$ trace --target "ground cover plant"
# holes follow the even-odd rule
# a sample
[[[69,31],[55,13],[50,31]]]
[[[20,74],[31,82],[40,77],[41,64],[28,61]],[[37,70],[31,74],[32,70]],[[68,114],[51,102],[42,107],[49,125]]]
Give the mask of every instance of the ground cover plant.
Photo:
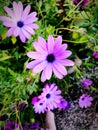
[[[98,76],[98,12],[98,0],[30,0],[13,0],[8,0],[6,1],[0,1],[0,67],[0,129],[3,130],[49,130],[44,121],[45,116],[47,112],[51,111],[55,113],[55,110],[61,110],[68,111],[76,100],[78,101],[78,105],[82,111],[84,109],[90,108],[94,106],[96,114],[98,112],[97,107],[98,109],[98,86],[97,82]]]

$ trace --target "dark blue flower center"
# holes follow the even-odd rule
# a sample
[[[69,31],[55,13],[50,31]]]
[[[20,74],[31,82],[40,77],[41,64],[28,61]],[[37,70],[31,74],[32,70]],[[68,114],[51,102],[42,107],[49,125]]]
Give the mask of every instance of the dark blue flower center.
[[[46,98],[50,98],[51,96],[52,95],[48,94],[47,93]]]
[[[38,104],[41,105],[43,105],[43,103]]]
[[[80,100],[84,100],[85,98],[84,97]]]
[[[49,62],[53,62],[55,60],[55,56],[53,54],[49,54],[47,57],[47,61]]]
[[[25,24],[21,21],[18,21],[17,24],[18,27],[22,28],[24,25]]]

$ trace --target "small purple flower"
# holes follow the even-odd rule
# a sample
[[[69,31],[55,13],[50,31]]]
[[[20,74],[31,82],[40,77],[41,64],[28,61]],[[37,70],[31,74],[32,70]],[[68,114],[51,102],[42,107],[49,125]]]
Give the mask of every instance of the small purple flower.
[[[18,124],[12,121],[8,121],[6,125],[5,127],[4,125],[4,129],[7,130],[16,130],[14,129],[19,127],[19,125]]]
[[[80,8],[82,8],[87,5],[88,5],[89,1],[90,0],[82,0],[84,1],[78,0],[73,0],[74,4],[76,4],[77,5],[78,3]],[[81,4],[79,4],[79,3],[80,3]]]
[[[44,112],[47,111],[45,102],[44,102],[40,100],[39,99],[36,103],[35,102],[33,107],[35,111],[35,113],[40,113],[38,114],[42,113],[46,113]]]
[[[59,102],[58,107],[61,111],[61,109],[66,110],[67,110],[71,107],[71,103],[65,100],[66,99],[61,99],[60,104]]]
[[[90,95],[84,94],[81,96],[80,97],[79,102],[79,106],[82,108],[86,108],[91,106],[92,103],[90,102],[94,100],[93,99]]]
[[[13,3],[13,10],[5,6],[4,9],[8,15],[8,17],[6,16],[0,16],[0,21],[2,21],[4,26],[6,26],[8,29],[7,36],[11,36],[14,35],[15,37],[19,36],[22,42],[25,42],[27,37],[27,39],[30,39],[30,34],[34,34],[34,32],[35,34],[34,29],[37,29],[38,27],[38,25],[33,23],[39,18],[36,17],[37,13],[35,12],[33,12],[29,14],[31,7],[30,5],[26,6],[26,7],[23,11],[23,7],[22,2],[19,1],[18,3],[14,2]]]
[[[98,53],[97,52],[93,52],[93,57],[94,55],[95,59],[98,59]]]
[[[35,42],[33,43],[35,50],[36,48],[36,52],[28,52],[27,55],[29,58],[35,59],[29,63],[28,63],[26,67],[29,69],[32,69],[33,73],[38,73],[42,71],[41,77],[41,81],[43,82],[50,79],[52,75],[53,71],[55,75],[60,79],[62,79],[66,74],[67,76],[67,71],[65,67],[63,66],[73,66],[74,64],[74,62],[70,60],[66,59],[73,53],[71,51],[67,50],[66,50],[68,45],[66,44],[62,44],[62,37],[60,36],[58,36],[55,40],[52,35],[49,35],[48,37],[48,41],[46,42],[43,38],[39,36],[38,41],[39,42]]]
[[[57,86],[54,84],[46,84],[44,88],[43,87],[43,91],[39,97],[39,99],[45,103],[46,105],[47,110],[49,111],[55,109],[53,108],[57,108],[58,104],[58,102],[59,104],[62,97],[60,94],[61,94],[61,91],[59,90],[57,90]]]
[[[85,87],[86,88],[90,88],[88,87],[92,84],[92,80],[88,79],[84,79],[81,83],[81,85]]]

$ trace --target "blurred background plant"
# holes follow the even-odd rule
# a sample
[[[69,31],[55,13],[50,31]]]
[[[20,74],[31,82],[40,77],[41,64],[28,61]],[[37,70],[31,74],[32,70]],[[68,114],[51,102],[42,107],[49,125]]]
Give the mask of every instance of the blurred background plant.
[[[37,95],[41,92],[44,83],[41,83],[39,74],[34,74],[29,70],[26,69],[26,65],[29,60],[26,55],[27,52],[32,50],[32,42],[36,41],[38,40],[38,36],[42,36],[43,38],[47,39],[48,35],[51,34],[55,37],[60,34],[63,38],[63,42],[69,43],[68,45],[73,54],[70,58],[75,61],[75,66],[70,69],[68,69],[69,75],[63,78],[63,80],[59,80],[53,76],[49,83],[56,82],[62,91],[62,95],[69,100],[74,100],[78,99],[81,94],[86,91],[89,93],[95,92],[96,94],[98,91],[98,87],[97,83],[98,75],[98,59],[93,58],[93,53],[95,50],[98,54],[98,0],[90,0],[88,5],[87,5],[81,9],[79,6],[74,4],[73,0],[21,0],[24,6],[30,4],[32,8],[31,11],[36,11],[38,14],[38,21],[36,22],[39,26],[39,29],[35,30],[35,35],[32,35],[31,39],[25,43],[21,43],[18,37],[11,36],[13,37],[7,37],[6,33],[6,29],[0,21],[0,91],[0,117],[5,116],[3,115],[8,115],[6,121],[2,121],[3,119],[0,120],[0,126],[4,126],[8,120],[13,120],[19,123],[20,125],[26,122],[28,123],[38,121],[34,112],[33,108],[31,104],[31,98]],[[85,76],[93,80],[93,84],[89,90],[85,90],[80,83]],[[6,15],[4,11],[3,7],[6,6],[12,7],[12,0],[2,1],[0,0],[0,15]],[[19,110],[21,104],[25,104],[23,110]],[[98,96],[93,94],[97,102]],[[38,120],[42,121],[42,117]],[[20,0],[14,0],[17,2]]]

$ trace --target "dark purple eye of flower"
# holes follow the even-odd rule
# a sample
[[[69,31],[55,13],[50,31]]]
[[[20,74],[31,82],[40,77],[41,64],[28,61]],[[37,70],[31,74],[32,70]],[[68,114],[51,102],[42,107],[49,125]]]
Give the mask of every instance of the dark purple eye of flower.
[[[50,96],[52,95],[48,94],[47,93],[46,98],[50,98]]]
[[[55,59],[55,58],[53,54],[49,54],[47,57],[47,61],[49,62],[53,62]]]
[[[18,21],[17,24],[18,27],[22,28],[24,25],[25,24],[21,21]]]
[[[84,97],[80,100],[84,100],[85,98]]]
[[[41,105],[43,105],[43,103],[38,104]]]

